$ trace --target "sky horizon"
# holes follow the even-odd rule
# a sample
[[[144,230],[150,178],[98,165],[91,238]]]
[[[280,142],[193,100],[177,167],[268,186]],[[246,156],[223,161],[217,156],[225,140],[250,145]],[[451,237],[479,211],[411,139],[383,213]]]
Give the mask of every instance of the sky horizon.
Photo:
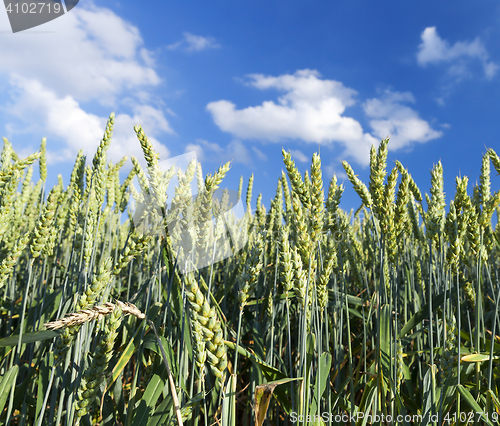
[[[232,3],[223,1],[186,3],[154,2],[145,5],[127,0],[110,2],[82,0],[66,15],[33,29],[11,34],[6,10],[0,11],[0,88],[4,101],[0,106],[1,130],[22,158],[38,150],[42,136],[47,138],[49,188],[57,182],[57,174],[62,174],[66,186],[79,148],[84,150],[90,162],[102,137],[109,113],[116,112],[116,125],[108,157],[115,165],[125,154],[130,157],[121,174],[122,182],[131,166],[131,154],[143,161],[141,148],[133,127],[140,123],[163,160],[194,151],[206,174],[214,172],[220,165],[232,159],[232,167],[222,186],[237,191],[240,176],[244,177],[243,195],[250,175],[255,174],[252,208],[260,191],[267,209],[275,194],[277,182],[284,167],[281,150],[290,151],[301,173],[310,168],[312,153],[321,151],[325,196],[333,173],[346,188],[340,206],[345,209],[357,209],[361,203],[347,178],[340,162],[346,159],[363,182],[369,182],[369,147],[390,135],[388,171],[397,159],[407,167],[424,194],[430,190],[430,170],[440,159],[443,163],[447,204],[453,198],[456,175],[469,176],[469,194],[479,177],[482,157],[490,147],[500,153],[500,130],[495,126],[500,94],[500,27],[500,3],[458,1],[451,7],[435,3],[385,1],[382,5],[364,1],[338,2],[260,1]],[[492,166],[492,191],[500,189],[499,179]]]

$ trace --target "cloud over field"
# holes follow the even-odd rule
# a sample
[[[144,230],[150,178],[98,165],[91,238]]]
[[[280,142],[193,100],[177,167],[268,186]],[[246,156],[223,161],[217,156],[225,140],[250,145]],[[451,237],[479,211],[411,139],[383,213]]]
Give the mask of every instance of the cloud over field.
[[[440,136],[439,132],[433,131],[428,123],[418,117],[418,113],[401,102],[415,101],[406,94],[393,93],[384,95],[381,99],[369,99],[364,105],[364,109],[369,119],[374,134],[364,131],[361,123],[346,113],[346,109],[356,104],[356,91],[335,80],[322,79],[320,73],[314,70],[306,69],[275,77],[258,74],[249,75],[248,86],[261,90],[274,90],[281,93],[277,100],[267,100],[260,105],[237,109],[235,104],[228,100],[221,100],[209,103],[207,107],[216,125],[222,130],[242,139],[256,139],[271,142],[278,142],[288,139],[294,139],[309,143],[336,144],[343,148],[343,156],[348,157],[363,165],[367,165],[369,161],[369,150],[372,144],[376,144],[393,131],[397,143],[391,145],[391,149],[407,147],[413,143],[426,141]]]
[[[188,144],[185,148],[184,153],[195,151],[197,158],[200,162],[207,161],[211,161],[217,163],[221,163],[231,161],[234,163],[239,163],[249,165],[252,163],[251,155],[247,147],[241,141],[236,139],[231,141],[225,148],[216,143],[212,143],[202,139],[197,139],[194,143]],[[253,146],[252,149],[260,160],[265,160],[266,155]]]
[[[97,7],[90,3],[78,7],[61,17],[44,25],[42,33],[3,34],[0,46],[0,74],[8,83],[1,86],[0,91],[7,100],[2,108],[7,132],[13,139],[13,144],[30,130],[48,138],[49,159],[53,162],[71,160],[79,148],[83,147],[92,156],[103,134],[107,117],[111,111],[116,111],[117,115],[114,137],[110,150],[110,157],[114,162],[127,153],[142,157],[140,147],[135,139],[133,124],[142,123],[163,156],[169,152],[154,137],[163,133],[174,133],[165,115],[166,111],[151,90],[162,82],[155,69],[154,54],[143,47],[143,41],[137,28],[108,9]],[[0,21],[7,27],[7,15],[0,15]],[[102,110],[102,115],[88,112]],[[59,142],[55,151],[54,139]]]
[[[387,90],[380,97],[367,100],[363,104],[364,111],[369,118],[369,123],[373,133],[379,140],[391,135],[390,147],[394,150],[407,147],[414,143],[423,143],[442,136],[442,131],[437,131],[432,129],[428,122],[420,118],[417,112],[405,104],[409,103],[414,104],[415,100],[413,96],[410,92],[394,92]]]

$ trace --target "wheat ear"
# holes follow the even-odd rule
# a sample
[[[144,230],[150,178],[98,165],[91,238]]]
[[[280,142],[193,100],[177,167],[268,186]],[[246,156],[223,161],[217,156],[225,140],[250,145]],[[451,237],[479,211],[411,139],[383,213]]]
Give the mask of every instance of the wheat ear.
[[[75,313],[72,313],[63,318],[45,324],[45,329],[53,330],[82,324],[89,321],[98,320],[112,313],[117,305],[119,307],[124,315],[133,315],[140,319],[144,319],[145,315],[134,305],[130,303],[125,303],[117,300],[115,303],[108,302],[101,306],[96,305],[90,308],[81,310]]]

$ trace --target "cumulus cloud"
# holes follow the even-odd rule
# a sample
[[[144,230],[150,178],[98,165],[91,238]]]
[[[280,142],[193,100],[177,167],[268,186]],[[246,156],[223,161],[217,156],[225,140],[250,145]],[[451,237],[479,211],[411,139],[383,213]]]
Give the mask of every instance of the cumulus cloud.
[[[15,73],[31,79],[36,79],[60,95],[70,94],[80,101],[96,100],[112,103],[117,95],[128,89],[144,86],[154,86],[160,83],[160,78],[151,66],[153,54],[142,47],[143,41],[137,28],[116,15],[110,10],[89,5],[87,9],[79,6],[67,14],[43,25],[55,33],[30,37],[22,34],[4,34],[0,46],[0,73]],[[7,17],[2,15],[0,19],[6,24]]]
[[[197,158],[200,162],[207,160],[211,153],[217,154],[221,154],[223,152],[223,148],[216,144],[203,139],[196,139],[195,143],[191,143],[186,146],[184,152],[188,152],[195,151]]]
[[[322,165],[323,170],[323,176],[324,180],[331,180],[334,174],[338,181],[337,184],[342,184],[343,181],[347,181],[348,179],[347,175],[341,165],[337,163],[333,163]],[[325,185],[326,189],[327,187],[326,183]]]
[[[49,152],[49,164],[74,159],[74,153],[83,148],[86,155],[93,156],[102,138],[106,124],[107,119],[85,111],[74,98],[70,96],[60,97],[36,80],[28,79],[15,75],[11,79],[11,85],[17,89],[10,106],[10,114],[20,119],[28,115],[31,121],[42,123],[43,131],[60,138],[66,142],[66,147],[56,152]],[[147,131],[148,136],[161,158],[166,158],[169,154],[167,149],[155,139],[155,135],[162,132],[171,132],[168,123],[160,113],[152,107],[139,105],[134,108],[134,115],[122,114],[116,114],[113,141],[108,152],[108,157],[115,162],[125,155],[135,155],[141,160],[143,156],[140,145],[133,131],[133,126],[139,122]]]
[[[268,158],[261,150],[254,146],[251,147],[255,153],[258,159],[262,161],[267,161],[268,159]]]
[[[291,150],[290,152],[292,156],[292,157],[295,161],[304,162],[304,163],[309,161],[308,157],[303,153],[299,150],[295,149],[297,150]]]
[[[52,162],[65,161],[73,158],[77,150],[84,147],[92,156],[104,132],[107,116],[89,112],[89,102],[101,110],[117,112],[113,142],[109,152],[113,161],[128,153],[142,157],[133,129],[133,124],[142,123],[146,132],[154,142],[161,154],[165,155],[169,152],[155,139],[155,135],[173,132],[166,118],[160,101],[156,99],[152,89],[160,84],[161,80],[155,70],[155,54],[145,48],[138,29],[106,8],[98,8],[92,2],[79,6],[63,16],[43,25],[50,33],[41,34],[35,37],[22,34],[3,34],[0,46],[0,74],[8,84],[3,86],[4,105],[1,109],[4,117],[5,127],[11,137],[28,131],[48,137],[48,155]],[[51,143],[55,139],[65,144],[55,152]],[[0,15],[0,25],[8,26],[6,15]]]
[[[167,46],[168,50],[174,50],[181,49],[190,52],[198,52],[209,49],[219,48],[220,46],[213,37],[205,37],[192,34],[188,32],[184,32],[182,40]]]
[[[430,64],[449,63],[448,73],[458,77],[464,77],[470,74],[467,67],[467,60],[476,59],[481,62],[484,70],[485,76],[489,79],[494,78],[500,66],[489,60],[489,55],[485,47],[479,38],[472,41],[459,41],[452,45],[447,41],[441,38],[437,32],[436,27],[427,27],[421,34],[422,43],[418,46],[417,61],[419,65],[424,66]]]
[[[420,118],[417,112],[405,104],[409,103],[414,104],[415,100],[412,94],[408,92],[393,92],[387,89],[381,97],[370,99],[363,103],[363,108],[366,114],[370,119],[369,123],[375,135],[380,139],[390,136],[391,140],[390,145],[391,149],[399,149],[407,147],[416,142],[423,143],[442,136],[442,131],[437,131],[432,129],[428,122]]]
[[[234,163],[241,163],[247,165],[252,165],[252,159],[249,150],[243,142],[239,140],[233,140],[228,144],[224,158],[228,161],[230,160]]]
[[[194,151],[199,161],[209,161],[219,163],[230,161],[247,165],[251,165],[252,163],[250,152],[246,146],[241,141],[236,139],[232,141],[224,148],[215,143],[212,143],[202,139],[197,139],[194,143],[188,144],[185,149],[185,153]],[[266,155],[254,147],[252,149],[261,160]]]
[[[259,139],[276,142],[286,139],[298,139],[310,143],[328,143],[337,142],[344,146],[346,153],[361,162],[366,164],[371,144],[377,142],[374,137],[364,132],[360,123],[351,117],[344,116],[345,109],[355,104],[356,91],[346,87],[340,82],[323,79],[316,70],[298,70],[294,75],[266,76],[260,74],[250,75],[248,85],[261,90],[274,89],[285,93],[278,98],[278,102],[266,101],[259,105],[238,110],[232,102],[224,100],[209,103],[206,108],[212,115],[214,121],[222,130],[242,139]]]
[[[230,101],[224,100],[208,103],[207,109],[220,129],[242,139],[257,139],[276,142],[286,139],[295,139],[310,143],[329,145],[336,144],[344,148],[342,156],[351,158],[360,164],[365,165],[369,164],[369,151],[372,144],[376,144],[389,133],[394,133],[395,143],[391,143],[391,149],[401,148],[413,142],[423,142],[441,135],[432,130],[427,122],[419,118],[417,112],[401,102],[413,102],[413,98],[408,99],[408,94],[389,93],[380,99],[371,99],[365,103],[365,111],[371,119],[370,124],[376,135],[365,132],[358,121],[346,115],[346,108],[355,104],[356,91],[343,85],[338,81],[323,79],[316,70],[299,70],[293,75],[283,75],[276,77],[258,74],[249,76],[248,86],[262,90],[273,89],[283,93],[276,102],[271,100],[264,102],[260,105],[239,109]]]

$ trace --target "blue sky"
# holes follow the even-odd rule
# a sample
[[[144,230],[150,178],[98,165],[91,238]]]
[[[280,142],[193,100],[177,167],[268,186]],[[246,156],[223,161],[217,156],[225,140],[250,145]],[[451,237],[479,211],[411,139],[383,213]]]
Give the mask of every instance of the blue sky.
[[[497,2],[363,1],[229,1],[153,2],[80,0],[78,6],[61,18],[22,33],[10,34],[7,13],[0,11],[0,130],[22,157],[37,150],[42,136],[47,136],[50,186],[61,173],[66,184],[78,149],[84,149],[90,162],[104,131],[107,116],[114,110],[117,119],[109,156],[115,163],[124,155],[143,157],[132,126],[140,122],[163,159],[194,151],[201,162],[205,173],[212,173],[223,161],[234,161],[224,186],[236,190],[240,176],[255,175],[254,202],[259,191],[268,208],[283,166],[281,149],[290,150],[301,172],[307,170],[313,153],[320,148],[326,189],[333,174],[347,187],[341,205],[344,209],[356,208],[361,204],[345,176],[340,161],[347,159],[361,179],[367,183],[370,145],[391,134],[389,166],[398,158],[410,171],[423,192],[429,192],[431,167],[439,160],[443,162],[447,200],[453,196],[455,175],[468,175],[472,184],[478,180],[482,156],[490,146],[500,153],[499,107],[500,91],[500,6]],[[493,173],[492,189],[498,189],[500,178]],[[131,168],[130,159],[122,175]]]

